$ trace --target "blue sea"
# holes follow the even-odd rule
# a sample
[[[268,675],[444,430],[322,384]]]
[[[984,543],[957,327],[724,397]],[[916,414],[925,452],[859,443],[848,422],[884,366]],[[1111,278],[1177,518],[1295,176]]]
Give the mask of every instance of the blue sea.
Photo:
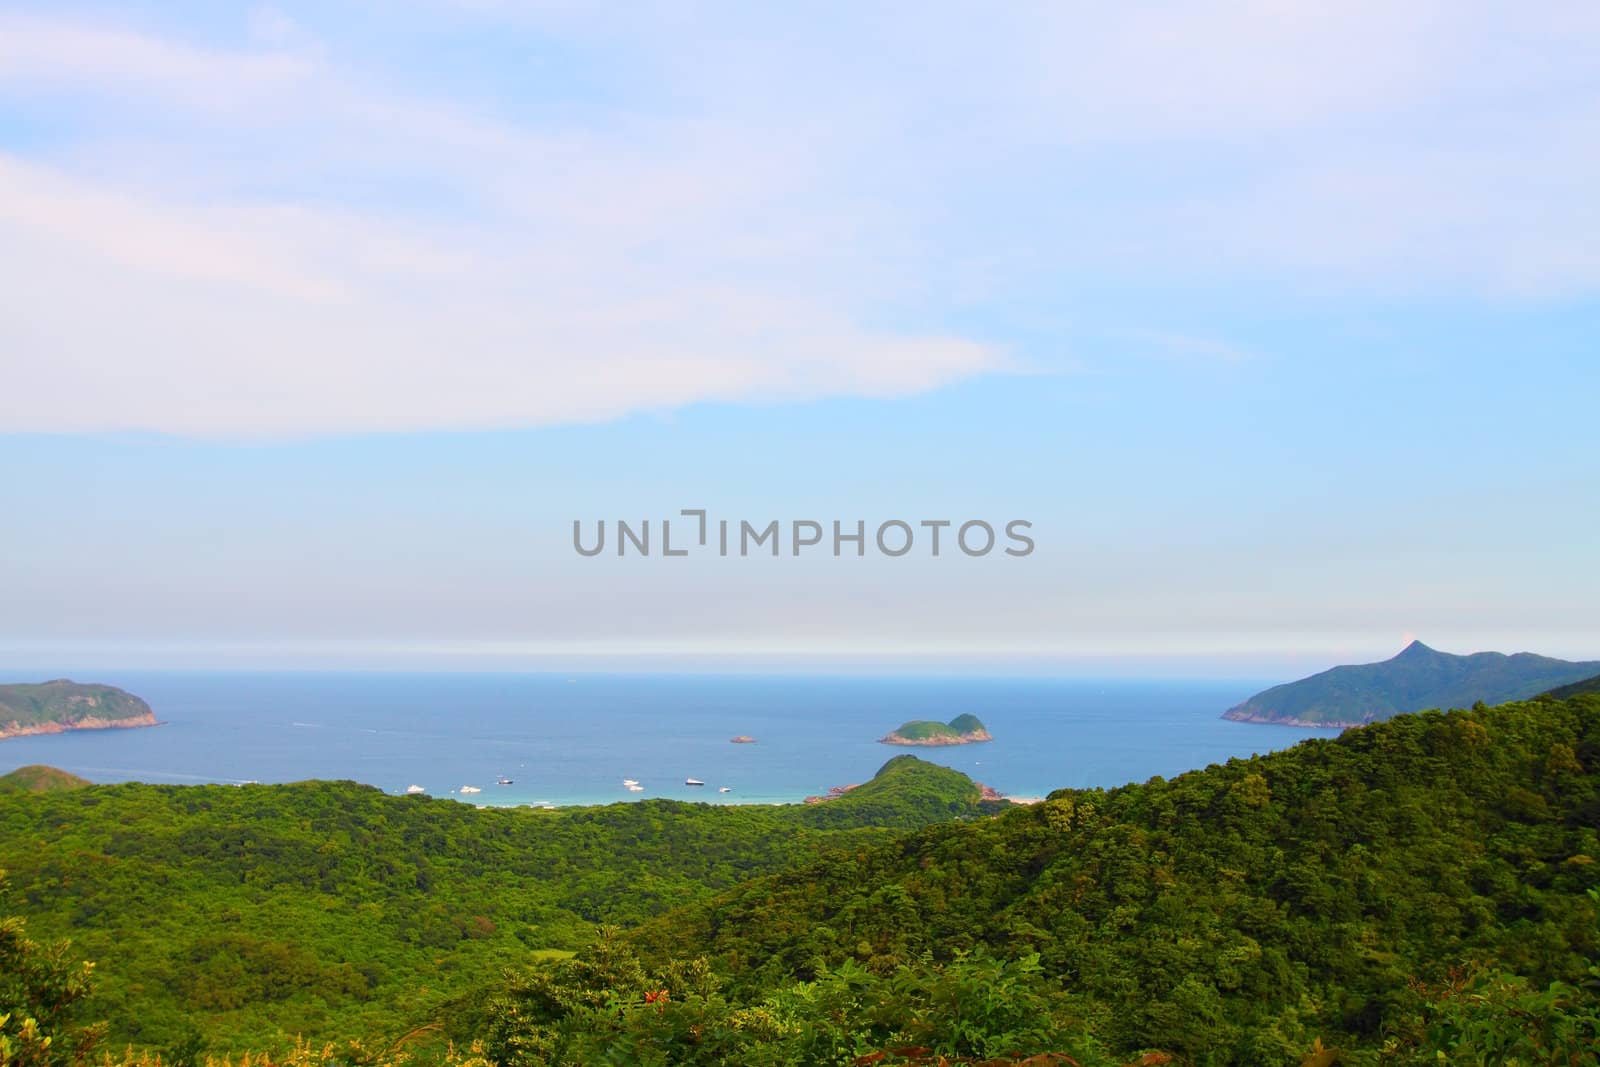
[[[1050,679],[642,675],[111,672],[92,679],[121,686],[149,701],[163,725],[146,729],[87,731],[0,741],[0,773],[32,762],[52,765],[97,782],[224,783],[351,779],[397,794],[416,784],[432,795],[494,805],[588,804],[662,797],[729,803],[786,803],[870,778],[886,759],[905,751],[957,769],[1013,797],[1037,797],[1061,787],[1114,786],[1290,746],[1305,737],[1334,735],[1334,731],[1228,722],[1219,714],[1267,685],[1269,681],[1099,681]],[[939,748],[897,748],[876,741],[908,718],[946,720],[967,711],[980,716],[996,739],[989,743]],[[754,745],[729,743],[736,734],[756,737]],[[623,779],[637,779],[644,791],[627,792]]]

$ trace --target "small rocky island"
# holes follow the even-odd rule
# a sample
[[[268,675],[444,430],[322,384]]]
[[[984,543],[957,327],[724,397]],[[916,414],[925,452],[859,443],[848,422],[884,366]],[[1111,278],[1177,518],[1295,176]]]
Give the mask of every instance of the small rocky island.
[[[983,724],[975,715],[963,714],[946,723],[922,720],[906,722],[886,736],[880,739],[880,743],[909,746],[937,746],[966,744],[992,741],[992,737]]]
[[[145,701],[121,689],[108,685],[75,683],[64,678],[35,684],[0,684],[0,739],[31,735],[60,733],[73,730],[140,727],[158,725],[154,712]]]

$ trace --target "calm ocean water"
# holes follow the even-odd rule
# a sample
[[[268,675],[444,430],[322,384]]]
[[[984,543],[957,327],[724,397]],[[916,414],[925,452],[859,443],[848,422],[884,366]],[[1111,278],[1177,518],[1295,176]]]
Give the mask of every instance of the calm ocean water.
[[[722,802],[785,802],[869,778],[886,759],[905,751],[960,770],[1012,796],[1038,796],[1060,787],[1113,786],[1289,746],[1304,738],[1334,732],[1221,721],[1220,712],[1267,685],[1267,681],[1087,681],[1083,680],[639,675],[214,673],[118,672],[93,678],[129,689],[149,701],[164,725],[151,729],[92,731],[0,741],[0,773],[31,762],[56,766],[98,782],[175,783],[352,779],[398,793],[415,783],[433,794],[488,804],[575,804],[662,797]],[[944,748],[895,748],[875,741],[907,718],[947,720],[964,711],[979,715],[997,738],[992,743]],[[626,792],[622,779],[638,779],[645,791]],[[741,733],[757,737],[756,744],[730,744]],[[685,777],[703,779],[704,788],[685,786]],[[451,793],[468,784],[481,793]]]

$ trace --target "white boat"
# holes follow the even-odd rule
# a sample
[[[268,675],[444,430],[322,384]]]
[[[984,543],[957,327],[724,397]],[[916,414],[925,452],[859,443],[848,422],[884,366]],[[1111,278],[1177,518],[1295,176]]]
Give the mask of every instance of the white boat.
[[[644,787],[636,783],[626,785],[627,790],[631,792],[639,792],[643,791]]]
[[[640,784],[637,780],[630,778],[624,778],[621,783],[625,786],[635,786]]]
[[[730,787],[720,787],[718,792],[724,794],[732,792]]]
[[[502,775],[497,778],[497,784],[503,786],[514,784],[514,780],[509,777]]]
[[[413,784],[405,788],[405,793],[409,795],[422,795],[426,793],[425,789],[419,785]]]
[[[464,785],[458,790],[462,794],[475,794],[481,792],[481,788],[469,785]]]
[[[690,777],[692,778],[686,778],[685,783],[686,786],[704,786],[706,782]]]

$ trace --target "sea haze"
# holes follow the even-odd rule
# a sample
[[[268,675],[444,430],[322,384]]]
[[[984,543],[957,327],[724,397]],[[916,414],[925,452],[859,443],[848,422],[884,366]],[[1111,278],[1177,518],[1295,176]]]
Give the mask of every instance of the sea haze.
[[[1040,796],[1056,788],[1118,785],[1285,747],[1332,731],[1228,722],[1219,715],[1268,683],[1260,680],[1167,681],[644,675],[102,672],[79,678],[119,685],[147,699],[164,725],[156,728],[75,732],[0,741],[0,772],[35,762],[58,767],[97,782],[177,783],[353,779],[396,794],[417,783],[430,793],[485,804],[583,804],[662,797],[720,802],[787,802],[867,779],[890,757],[907,751],[961,771],[1012,796]],[[947,720],[966,711],[980,716],[996,739],[989,743],[940,748],[887,746],[875,740],[909,718]],[[638,779],[645,791],[626,792],[622,779]],[[756,744],[730,744],[734,735],[754,735]],[[705,788],[684,785],[687,776],[705,780]],[[455,793],[465,784],[481,788],[475,795]]]

